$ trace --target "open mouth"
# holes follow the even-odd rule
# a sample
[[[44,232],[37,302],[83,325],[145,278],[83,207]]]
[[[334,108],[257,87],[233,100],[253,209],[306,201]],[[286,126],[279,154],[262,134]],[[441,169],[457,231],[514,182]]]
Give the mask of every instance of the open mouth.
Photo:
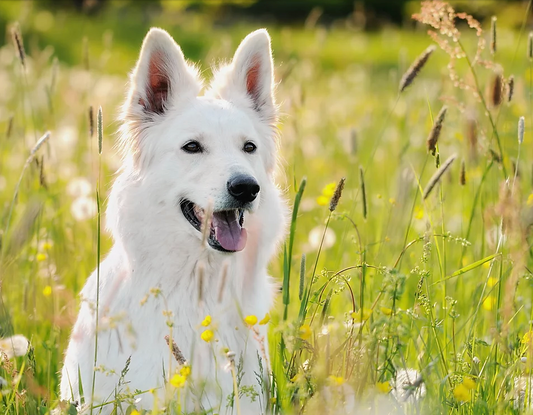
[[[244,209],[232,209],[213,212],[208,238],[209,245],[214,249],[224,252],[232,252],[241,251],[245,247],[247,239],[247,233],[245,228],[243,228],[244,220]],[[205,219],[205,210],[190,201],[185,199],[181,201],[180,206],[184,216],[195,229],[201,232],[202,223]]]

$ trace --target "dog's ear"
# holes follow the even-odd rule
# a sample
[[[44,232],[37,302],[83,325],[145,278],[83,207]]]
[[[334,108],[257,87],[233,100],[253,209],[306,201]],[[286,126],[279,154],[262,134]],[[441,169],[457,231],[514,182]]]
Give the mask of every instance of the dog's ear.
[[[187,64],[180,48],[166,31],[156,28],[152,28],[145,37],[137,64],[131,75],[131,85],[128,98],[124,109],[126,118],[133,120],[141,120],[165,113],[170,106],[182,100],[192,99],[197,96],[201,88],[201,83],[198,78],[196,69]]]
[[[270,124],[274,124],[277,120],[277,109],[275,103],[273,91],[274,87],[273,70],[273,63],[270,36],[264,28],[251,33],[242,41],[237,50],[230,65],[221,69],[215,76],[212,87],[212,91],[221,98],[230,101],[237,105],[243,105],[256,111],[262,119]]]

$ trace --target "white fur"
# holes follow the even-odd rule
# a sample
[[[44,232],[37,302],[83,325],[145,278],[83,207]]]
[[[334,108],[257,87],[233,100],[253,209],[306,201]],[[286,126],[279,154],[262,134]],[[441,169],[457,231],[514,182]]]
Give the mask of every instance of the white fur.
[[[257,326],[262,341],[242,322],[245,315],[255,315],[261,320],[273,305],[273,286],[265,269],[284,233],[286,207],[272,178],[276,161],[276,108],[273,96],[273,78],[270,39],[265,29],[252,32],[240,45],[231,64],[219,70],[206,96],[198,96],[201,86],[196,70],[187,64],[179,47],[165,31],[153,28],[145,38],[138,63],[131,77],[131,87],[124,107],[122,132],[125,154],[123,167],[113,186],[107,211],[107,222],[116,244],[100,266],[97,372],[93,371],[96,321],[97,271],[91,275],[82,291],[81,309],[66,353],[61,382],[61,399],[81,402],[79,372],[85,401],[91,402],[93,372],[95,377],[94,405],[114,401],[116,393],[156,390],[136,396],[138,408],[152,409],[156,397],[160,408],[168,398],[176,397],[175,390],[163,384],[180,368],[163,337],[170,334],[193,369],[187,382],[192,388],[182,394],[182,403],[189,411],[199,407],[226,414],[227,397],[233,390],[232,374],[223,368],[229,363],[223,348],[235,351],[237,363],[241,355],[244,360],[242,386],[254,386],[258,393],[259,354],[266,376],[268,372],[266,326]],[[205,208],[211,203],[215,210],[223,208],[228,196],[226,184],[231,175],[239,173],[254,176],[262,189],[245,218],[248,240],[244,250],[234,253],[223,253],[202,245],[202,235],[188,223],[179,206],[179,200],[186,198]],[[170,86],[163,113],[152,113],[147,107],[151,62],[155,57]],[[264,411],[266,397],[261,394],[254,403],[244,395],[240,401],[242,414],[258,414]],[[203,317],[210,314],[216,341],[207,344],[201,338]],[[187,154],[180,148],[190,139],[198,140],[207,151],[200,154]],[[250,64],[256,66],[258,76],[251,97],[246,88]],[[242,151],[245,140],[255,141],[258,150],[253,155]],[[123,386],[116,384],[129,356],[131,361]],[[225,263],[228,271],[223,287],[221,272]],[[203,283],[199,284],[198,267],[204,268]],[[106,405],[101,413],[109,413],[114,405]]]

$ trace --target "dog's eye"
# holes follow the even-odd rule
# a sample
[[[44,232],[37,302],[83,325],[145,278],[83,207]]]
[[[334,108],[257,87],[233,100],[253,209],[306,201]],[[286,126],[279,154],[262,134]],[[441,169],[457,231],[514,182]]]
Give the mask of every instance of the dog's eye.
[[[256,151],[257,147],[253,142],[248,141],[244,144],[243,149],[243,151],[247,153],[253,153]]]
[[[203,149],[199,142],[195,141],[190,141],[183,146],[182,149],[183,150],[188,153],[200,153],[204,150]]]

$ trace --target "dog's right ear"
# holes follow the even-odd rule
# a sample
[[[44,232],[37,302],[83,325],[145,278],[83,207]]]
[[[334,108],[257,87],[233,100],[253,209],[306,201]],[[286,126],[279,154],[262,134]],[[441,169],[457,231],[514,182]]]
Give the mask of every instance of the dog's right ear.
[[[195,68],[187,64],[180,48],[169,34],[162,29],[152,28],[145,37],[142,46],[139,59],[134,70],[131,75],[131,84],[128,96],[124,108],[124,119],[134,123],[153,119],[158,115],[163,115],[171,106],[197,96],[202,86]]]

